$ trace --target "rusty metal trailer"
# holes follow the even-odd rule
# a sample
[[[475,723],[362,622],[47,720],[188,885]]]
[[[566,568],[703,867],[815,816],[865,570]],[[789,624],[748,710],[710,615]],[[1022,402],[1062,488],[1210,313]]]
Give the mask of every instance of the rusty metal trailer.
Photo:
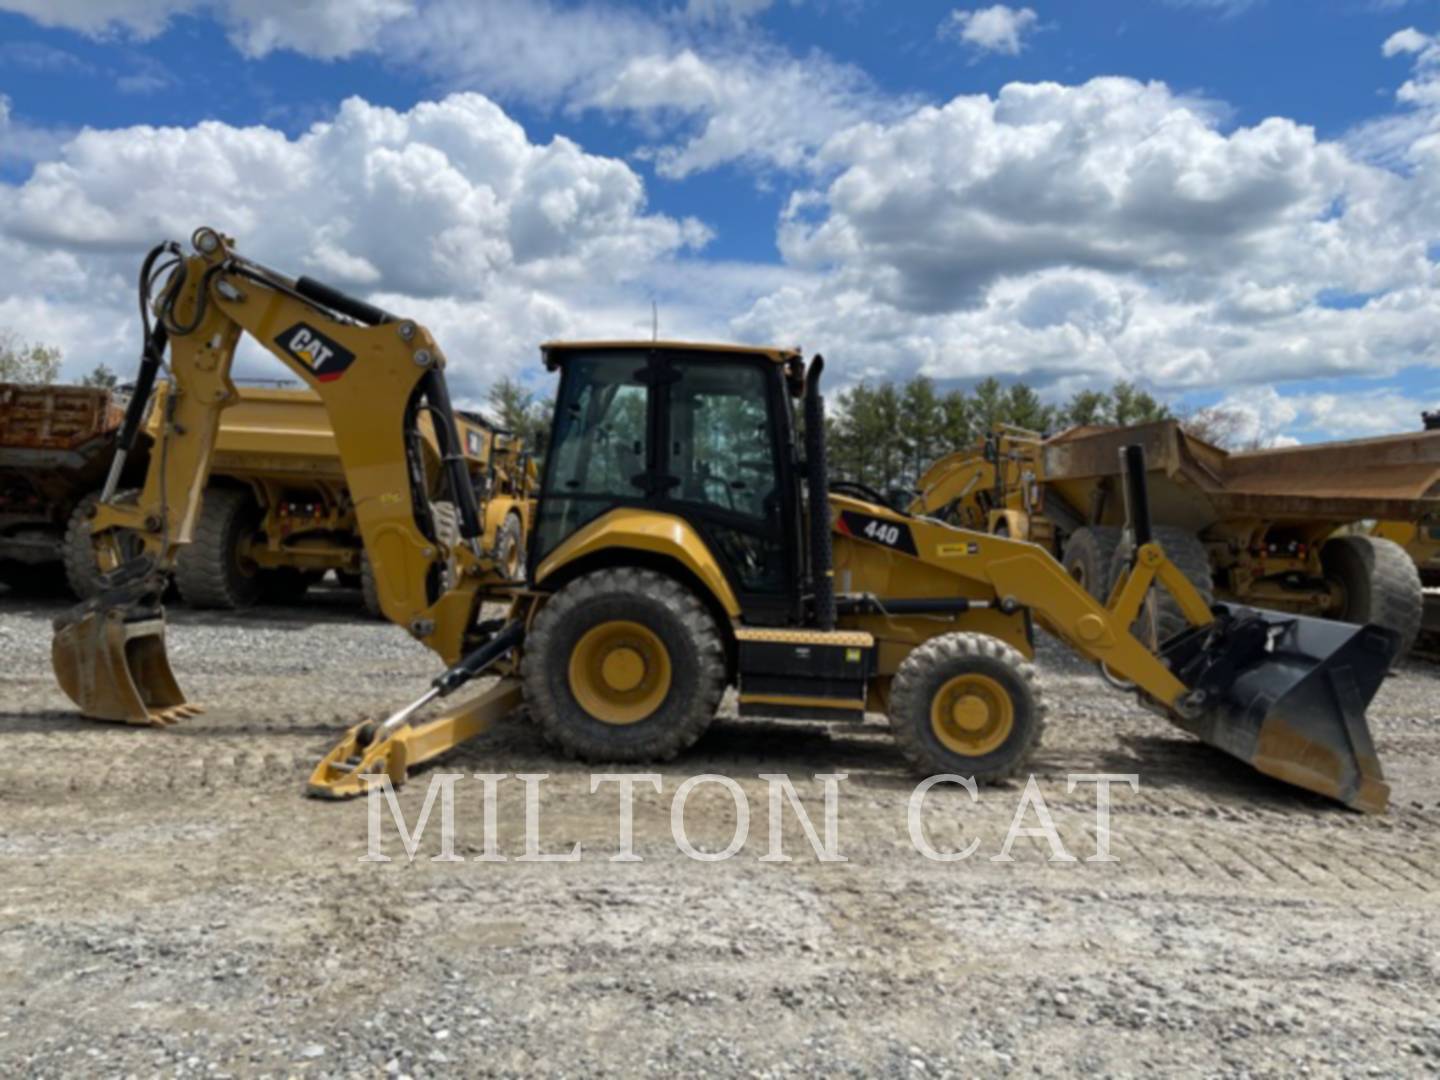
[[[111,460],[122,411],[108,390],[83,387],[0,384],[0,584],[25,592],[53,591],[64,586],[64,568],[59,554],[68,521],[83,498],[102,484]],[[127,478],[133,482],[143,475],[143,465],[132,467]]]

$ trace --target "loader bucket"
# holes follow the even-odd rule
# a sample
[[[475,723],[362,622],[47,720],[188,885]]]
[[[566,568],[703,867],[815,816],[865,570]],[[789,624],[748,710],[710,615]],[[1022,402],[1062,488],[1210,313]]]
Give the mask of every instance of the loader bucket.
[[[1160,654],[1175,675],[1193,689],[1191,698],[1172,719],[1203,741],[1252,765],[1260,772],[1367,812],[1384,813],[1389,794],[1364,714],[1398,650],[1400,636],[1391,630],[1221,604],[1212,625],[1187,631],[1167,642]]]
[[[51,662],[59,685],[87,718],[139,725],[167,726],[202,711],[198,707],[187,704],[170,668],[165,647],[163,609],[158,606],[105,606],[102,595],[55,620]]]

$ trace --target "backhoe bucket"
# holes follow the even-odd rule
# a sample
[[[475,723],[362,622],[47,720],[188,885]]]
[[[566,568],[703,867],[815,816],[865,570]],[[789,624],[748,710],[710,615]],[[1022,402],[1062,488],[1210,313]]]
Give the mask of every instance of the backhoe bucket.
[[[1208,744],[1251,764],[1260,772],[1367,812],[1384,813],[1389,795],[1364,712],[1377,692],[1399,647],[1399,635],[1391,630],[1221,604],[1212,625],[1188,631],[1167,642],[1160,654],[1175,674],[1193,690],[1173,720]]]
[[[165,647],[163,609],[157,607],[141,612],[128,612],[122,608],[83,605],[55,621],[55,633],[52,643],[52,664],[59,685],[87,718],[139,725],[167,726],[202,711],[198,707],[187,704],[170,668]]]

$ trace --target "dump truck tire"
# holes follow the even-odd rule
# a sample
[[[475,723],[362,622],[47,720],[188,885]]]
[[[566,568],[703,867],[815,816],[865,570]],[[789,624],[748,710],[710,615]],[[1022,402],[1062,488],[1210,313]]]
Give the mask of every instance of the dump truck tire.
[[[1209,555],[1204,545],[1195,534],[1176,526],[1155,526],[1154,535],[1167,557],[1193,586],[1208,606],[1214,604],[1214,581]],[[1137,638],[1152,649],[1158,649],[1165,641],[1189,628],[1190,624],[1170,593],[1157,580],[1131,631]],[[1123,533],[1112,563],[1110,583],[1118,581],[1122,568],[1129,564],[1134,544],[1128,535]]]
[[[496,548],[497,558],[507,577],[512,580],[523,578],[525,573],[525,554],[523,529],[519,514],[512,512],[507,514],[498,532]]]
[[[547,740],[571,757],[597,762],[665,761],[693,745],[713,720],[725,687],[725,654],[717,624],[705,606],[689,589],[663,574],[637,568],[599,570],[568,583],[541,608],[527,637],[522,671],[528,708]]]
[[[370,615],[378,619],[383,617],[383,612],[380,605],[377,586],[373,568],[367,553],[361,556],[360,585],[363,606]]]
[[[241,544],[253,535],[260,517],[260,508],[252,493],[245,488],[219,487],[206,490],[191,543],[181,549],[175,564],[175,577],[182,599],[190,607],[229,610],[247,607],[255,603],[260,593],[260,578],[257,568],[246,566],[240,556]]]
[[[101,494],[94,491],[79,502],[68,520],[61,551],[65,577],[71,592],[80,600],[89,599],[98,593],[101,573],[92,542],[90,526]],[[121,553],[125,559],[139,554],[143,546],[133,535],[121,540]],[[120,491],[116,497],[121,500],[136,493],[132,491]]]
[[[900,666],[891,684],[889,720],[897,747],[915,770],[924,775],[947,773],[973,777],[977,783],[995,783],[1013,776],[1025,766],[1042,740],[1046,712],[1035,668],[1016,649],[991,636],[968,632],[941,635],[912,650]]]
[[[1087,592],[1103,604],[1108,598],[1113,579],[1115,556],[1123,537],[1122,529],[1112,526],[1087,526],[1078,529],[1069,536],[1064,547],[1063,565],[1072,578],[1086,588]]]
[[[1339,584],[1345,599],[1333,617],[1340,621],[1361,624],[1372,623],[1395,631],[1402,637],[1396,660],[1408,654],[1419,633],[1423,615],[1424,594],[1419,572],[1406,550],[1391,540],[1363,535],[1332,537],[1321,549],[1321,561],[1327,582]]]

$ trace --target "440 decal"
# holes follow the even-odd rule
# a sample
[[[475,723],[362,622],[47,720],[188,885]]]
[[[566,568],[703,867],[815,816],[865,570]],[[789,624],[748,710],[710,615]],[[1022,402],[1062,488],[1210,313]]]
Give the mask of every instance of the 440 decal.
[[[836,527],[841,533],[915,556],[918,552],[910,527],[906,524],[856,511],[844,510],[838,517]]]

